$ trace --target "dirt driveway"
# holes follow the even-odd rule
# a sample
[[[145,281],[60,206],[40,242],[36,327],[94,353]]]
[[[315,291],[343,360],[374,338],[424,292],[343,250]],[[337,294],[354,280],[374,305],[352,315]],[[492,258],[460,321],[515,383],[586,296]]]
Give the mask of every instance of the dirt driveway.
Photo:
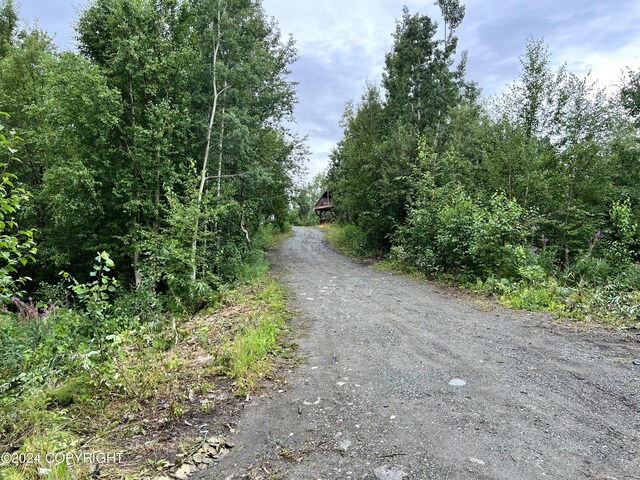
[[[640,368],[631,362],[640,356],[640,335],[576,331],[543,318],[501,309],[490,309],[452,295],[436,286],[368,267],[345,258],[326,243],[320,230],[296,227],[294,235],[273,256],[272,263],[292,292],[292,303],[301,313],[296,323],[304,364],[292,373],[284,391],[273,390],[268,398],[257,399],[244,412],[231,439],[236,445],[231,454],[201,477],[214,479],[243,478],[318,479],[609,479],[640,479]]]

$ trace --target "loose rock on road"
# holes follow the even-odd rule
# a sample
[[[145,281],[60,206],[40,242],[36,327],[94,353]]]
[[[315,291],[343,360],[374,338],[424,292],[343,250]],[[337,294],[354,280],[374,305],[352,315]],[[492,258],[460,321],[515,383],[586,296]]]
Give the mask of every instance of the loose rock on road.
[[[232,440],[236,445],[231,454],[201,477],[215,479],[239,478],[322,479],[620,479],[640,479],[640,368],[632,363],[640,356],[639,335],[577,330],[553,323],[549,319],[499,308],[488,309],[468,300],[456,298],[437,286],[371,268],[342,256],[326,243],[320,230],[296,227],[294,235],[273,255],[272,263],[292,292],[292,304],[301,312],[295,323],[303,364],[291,374],[286,389],[255,401],[241,416]]]

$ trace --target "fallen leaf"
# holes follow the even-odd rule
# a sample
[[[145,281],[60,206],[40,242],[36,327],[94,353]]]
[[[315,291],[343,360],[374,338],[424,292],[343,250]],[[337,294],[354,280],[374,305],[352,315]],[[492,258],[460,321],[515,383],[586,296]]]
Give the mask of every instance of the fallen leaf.
[[[174,473],[174,477],[180,480],[185,480],[189,477],[193,475],[197,470],[197,469],[194,465],[185,463]]]

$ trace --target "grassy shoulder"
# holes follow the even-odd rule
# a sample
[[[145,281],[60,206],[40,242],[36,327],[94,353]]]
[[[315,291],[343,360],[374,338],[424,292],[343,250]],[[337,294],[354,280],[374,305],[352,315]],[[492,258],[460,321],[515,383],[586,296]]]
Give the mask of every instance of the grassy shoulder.
[[[514,282],[504,279],[470,279],[466,276],[432,272],[428,274],[416,266],[381,253],[368,250],[362,231],[356,227],[349,225],[330,224],[320,227],[325,231],[327,239],[337,250],[355,259],[375,261],[374,268],[405,274],[420,280],[429,280],[441,285],[459,288],[471,294],[481,295],[483,299],[495,300],[504,306],[520,310],[548,312],[565,319],[587,325],[601,326],[624,329],[640,329],[640,290],[618,291],[605,285],[598,287],[589,286],[582,282],[575,285],[568,285],[555,278],[542,274],[538,271],[533,272],[527,280]]]
[[[326,239],[340,252],[353,258],[361,260],[371,260],[375,259],[379,260],[383,258],[382,253],[371,251],[368,247],[363,232],[359,228],[352,225],[341,225],[337,223],[324,224],[317,227],[325,232]]]
[[[0,452],[4,453],[0,467],[0,479],[50,479],[87,478],[98,475],[94,467],[81,461],[50,462],[53,456],[73,452],[94,453],[119,452],[122,463],[101,465],[101,474],[109,478],[139,478],[171,471],[180,465],[198,440],[196,431],[188,426],[212,421],[217,414],[224,416],[238,401],[233,398],[245,397],[260,388],[264,380],[273,377],[280,362],[293,357],[293,350],[287,339],[289,312],[284,288],[267,274],[262,274],[247,284],[224,292],[218,304],[192,318],[166,317],[163,321],[122,331],[108,339],[109,358],[100,358],[101,354],[77,346],[75,354],[67,355],[61,346],[65,359],[63,366],[50,368],[36,361],[37,369],[28,368],[29,357],[15,359],[23,363],[20,378],[9,377],[4,359],[5,371],[0,371]],[[69,328],[69,312],[60,312],[36,321],[50,324],[40,327],[49,332]],[[39,328],[26,324],[35,320],[4,315],[0,320],[3,331]],[[56,363],[54,355],[50,355],[52,366]],[[39,354],[36,347],[30,356]]]

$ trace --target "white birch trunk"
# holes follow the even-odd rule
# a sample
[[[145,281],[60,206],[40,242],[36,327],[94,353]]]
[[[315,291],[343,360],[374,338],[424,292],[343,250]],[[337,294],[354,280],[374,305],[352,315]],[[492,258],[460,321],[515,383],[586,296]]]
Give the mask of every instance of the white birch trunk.
[[[226,87],[219,91],[217,83],[218,83],[217,73],[218,59],[220,49],[222,33],[221,28],[221,22],[223,11],[222,2],[218,3],[217,20],[217,33],[214,42],[213,59],[212,63],[213,77],[213,102],[207,132],[207,138],[205,152],[202,165],[197,200],[198,215],[200,214],[200,210],[205,190],[207,178],[207,174],[211,145],[211,138],[220,96],[226,89]],[[194,235],[192,243],[191,261],[192,267],[192,280],[195,281],[197,276],[197,267],[196,263],[197,259],[198,238],[199,228],[199,217],[196,217],[194,229]]]

